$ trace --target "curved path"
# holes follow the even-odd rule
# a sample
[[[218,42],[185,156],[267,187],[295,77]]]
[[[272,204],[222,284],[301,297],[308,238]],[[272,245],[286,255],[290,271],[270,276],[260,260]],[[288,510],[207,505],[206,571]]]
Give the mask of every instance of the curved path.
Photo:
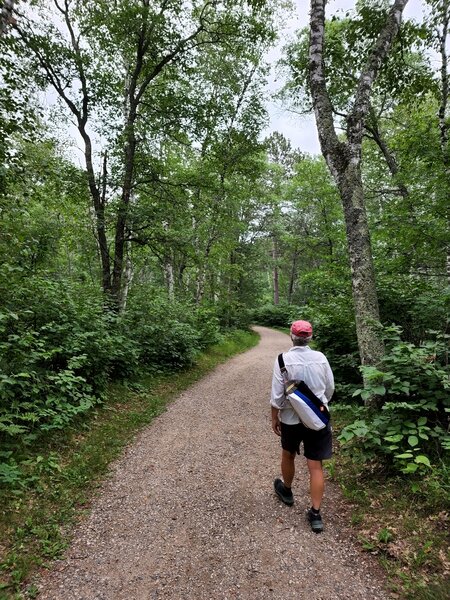
[[[179,396],[135,441],[112,467],[110,479],[103,485],[90,513],[77,528],[66,558],[55,563],[39,582],[40,600],[248,600],[271,599],[282,600],[385,599],[389,597],[383,586],[383,579],[375,563],[352,544],[345,525],[348,517],[340,510],[343,505],[338,488],[328,483],[323,508],[325,530],[322,535],[312,534],[303,515],[308,503],[306,466],[302,457],[297,458],[297,473],[293,488],[296,500],[293,508],[282,505],[272,491],[273,478],[279,475],[279,439],[271,432],[268,401],[273,363],[276,355],[290,346],[289,336],[257,326],[261,341],[257,347],[228,361]]]

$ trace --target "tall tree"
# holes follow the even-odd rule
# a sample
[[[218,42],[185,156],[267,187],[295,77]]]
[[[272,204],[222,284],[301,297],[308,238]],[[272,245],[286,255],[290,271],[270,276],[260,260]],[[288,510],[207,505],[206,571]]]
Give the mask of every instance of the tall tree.
[[[138,175],[142,174],[143,158],[150,146],[157,147],[163,137],[173,133],[173,123],[177,121],[179,133],[188,121],[190,101],[183,91],[204,50],[214,46],[230,57],[239,56],[242,61],[251,61],[255,46],[262,46],[273,38],[271,20],[273,5],[250,0],[232,1],[193,2],[188,11],[181,0],[173,2],[141,0],[110,2],[99,0],[84,2],[77,0],[39,0],[32,14],[21,16],[16,29],[24,50],[31,58],[33,69],[44,82],[52,87],[75,122],[83,142],[86,169],[95,217],[97,238],[101,262],[103,289],[117,308],[123,298],[125,263],[131,205],[138,200]],[[94,130],[101,134],[102,148],[96,149],[99,138],[93,135]],[[99,169],[100,155],[104,166]],[[155,170],[150,164],[147,173]]]
[[[267,200],[270,208],[270,217],[266,221],[266,225],[271,241],[272,274],[273,290],[273,301],[276,306],[280,303],[280,246],[283,227],[282,222],[282,207],[285,189],[287,182],[293,177],[295,164],[301,157],[299,151],[293,149],[288,139],[278,132],[274,132],[266,141],[269,164],[267,170],[267,178],[266,183],[269,193]]]
[[[310,87],[322,152],[337,184],[343,204],[352,276],[352,282],[358,342],[362,364],[377,365],[383,354],[383,345],[378,331],[379,313],[369,229],[367,221],[361,172],[361,149],[364,130],[364,123],[370,110],[370,93],[381,66],[386,59],[399,29],[403,10],[409,0],[395,0],[387,16],[386,21],[369,55],[365,66],[360,74],[351,110],[347,118],[345,140],[340,139],[336,131],[333,115],[333,109],[327,87],[324,65],[325,17],[325,0],[311,0],[310,41],[309,61],[310,75]]]
[[[433,0],[427,0],[432,9],[432,23],[435,33],[441,58],[440,79],[440,102],[438,114],[439,120],[441,159],[447,175],[446,180],[445,190],[447,198],[447,202],[450,195],[450,174],[449,117],[448,112],[449,90],[449,84],[448,61],[447,47],[450,19],[450,0],[444,0],[439,1]],[[450,243],[447,247],[447,278],[450,286]]]

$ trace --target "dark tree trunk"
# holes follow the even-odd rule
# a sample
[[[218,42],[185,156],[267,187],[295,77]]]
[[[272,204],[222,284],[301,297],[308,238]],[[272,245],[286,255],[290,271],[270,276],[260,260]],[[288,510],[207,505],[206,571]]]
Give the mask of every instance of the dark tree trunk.
[[[291,303],[295,286],[297,275],[297,266],[298,252],[296,249],[293,254],[290,278],[288,294],[288,303]]]
[[[277,247],[275,239],[273,239],[272,251],[273,267],[273,297],[274,305],[279,305],[279,279],[278,262],[278,258]]]
[[[111,271],[110,258],[107,240],[105,221],[106,183],[106,174],[107,156],[105,152],[103,163],[103,189],[101,193],[95,181],[95,176],[92,161],[92,151],[91,140],[83,128],[83,137],[85,144],[85,160],[89,186],[90,191],[94,207],[95,214],[96,234],[99,248],[102,273],[102,285],[104,293],[108,296],[111,294]]]
[[[378,119],[372,108],[371,107],[369,118],[365,125],[366,129],[370,134],[373,140],[377,145],[383,155],[391,175],[394,177],[398,174],[399,170],[397,160],[383,138],[379,128]],[[398,189],[402,198],[406,198],[409,196],[409,192],[407,188],[403,183],[398,183]]]
[[[136,142],[134,132],[134,123],[136,115],[128,122],[128,139],[126,144],[124,165],[125,169],[121,199],[118,211],[115,230],[114,261],[111,290],[113,299],[118,300],[121,294],[122,280],[124,268],[124,261],[126,238],[126,228],[133,181],[133,176],[136,147]]]
[[[9,26],[16,24],[16,20],[14,16],[14,0],[6,0],[1,3],[0,26],[0,36],[4,35],[7,31]]]

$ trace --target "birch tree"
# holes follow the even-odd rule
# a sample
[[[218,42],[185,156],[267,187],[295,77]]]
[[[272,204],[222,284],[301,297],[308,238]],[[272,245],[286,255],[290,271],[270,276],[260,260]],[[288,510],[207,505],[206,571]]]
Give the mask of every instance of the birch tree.
[[[430,0],[429,3],[433,11],[432,16],[432,22],[437,40],[441,60],[440,75],[440,104],[438,113],[440,137],[441,158],[447,177],[446,191],[448,196],[448,182],[450,174],[449,121],[448,111],[449,91],[448,58],[447,47],[450,19],[450,0],[442,0],[438,2],[435,0]],[[446,262],[447,278],[448,283],[450,286],[450,243],[447,247],[447,258]]]
[[[324,64],[325,20],[325,0],[311,0],[309,63],[310,87],[321,149],[339,190],[344,212],[352,278],[352,284],[358,345],[362,364],[369,365],[377,365],[383,354],[383,345],[379,332],[379,310],[376,289],[370,237],[364,201],[364,191],[361,174],[361,149],[364,130],[364,124],[369,112],[371,90],[381,67],[388,55],[400,27],[402,13],[408,0],[395,0],[390,9],[384,26],[370,52],[366,63],[359,77],[350,112],[346,120],[345,139],[339,137],[335,128],[333,109],[327,87]]]

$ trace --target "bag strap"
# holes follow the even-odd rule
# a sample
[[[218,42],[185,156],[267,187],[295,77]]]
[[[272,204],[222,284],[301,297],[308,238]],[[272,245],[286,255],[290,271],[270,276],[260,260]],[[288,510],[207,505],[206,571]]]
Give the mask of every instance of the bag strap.
[[[280,369],[280,370],[282,373],[286,372],[286,369],[284,361],[283,353],[280,353],[278,356],[278,362]]]
[[[287,370],[284,361],[283,353],[280,353],[278,356],[278,362],[280,369],[282,375],[284,380],[287,381]]]
[[[282,377],[283,376],[285,397],[287,397],[288,392],[287,388],[289,384],[288,375],[286,367],[284,361],[283,353],[278,354],[278,362]]]

